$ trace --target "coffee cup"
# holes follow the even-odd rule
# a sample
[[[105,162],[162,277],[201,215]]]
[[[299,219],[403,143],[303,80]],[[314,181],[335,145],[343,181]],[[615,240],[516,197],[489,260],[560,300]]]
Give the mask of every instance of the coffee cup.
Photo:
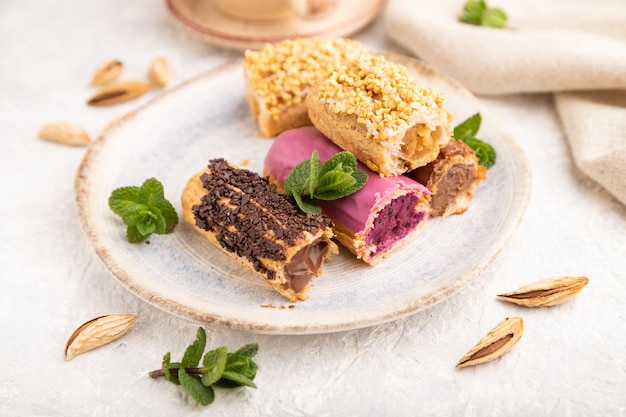
[[[252,20],[271,20],[282,19],[294,16],[306,19],[319,19],[328,16],[336,8],[337,0],[212,0],[219,9],[224,13],[241,19]]]

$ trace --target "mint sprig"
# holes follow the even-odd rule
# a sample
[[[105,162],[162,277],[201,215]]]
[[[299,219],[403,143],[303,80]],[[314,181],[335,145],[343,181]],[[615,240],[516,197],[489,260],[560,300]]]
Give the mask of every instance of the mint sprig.
[[[508,16],[502,9],[489,7],[485,0],[467,0],[464,6],[463,12],[458,21],[475,25],[501,29],[506,27]]]
[[[335,200],[350,195],[363,187],[367,180],[367,173],[357,169],[357,162],[355,156],[351,153],[346,151],[335,154],[323,164],[321,164],[318,152],[314,150],[310,158],[296,165],[287,177],[284,184],[285,192],[288,196],[292,196],[301,210],[306,213],[313,214],[319,214],[321,209],[316,200]]]
[[[127,227],[126,235],[129,242],[134,243],[140,243],[147,239],[152,233],[161,234],[171,233],[178,222],[178,215],[171,203],[165,198],[162,184],[156,178],[149,178],[140,187],[134,186],[121,187],[114,190],[108,200],[109,207],[114,213],[121,217],[123,222]]]
[[[202,405],[209,405],[214,401],[215,395],[214,387],[231,388],[242,386],[256,388],[254,381],[258,367],[252,358],[257,354],[259,347],[257,343],[247,344],[235,352],[228,353],[226,346],[207,351],[203,356],[206,346],[206,332],[201,326],[197,331],[195,341],[187,348],[180,363],[170,362],[170,351],[164,355],[161,369],[150,372],[149,376],[153,378],[163,377],[176,385],[180,385],[192,398]],[[198,365],[202,359],[202,366]]]
[[[497,157],[495,150],[491,145],[475,137],[480,127],[482,120],[480,113],[476,113],[458,125],[454,129],[454,138],[462,141],[473,149],[479,161],[479,164],[487,168],[489,168],[495,165]]]

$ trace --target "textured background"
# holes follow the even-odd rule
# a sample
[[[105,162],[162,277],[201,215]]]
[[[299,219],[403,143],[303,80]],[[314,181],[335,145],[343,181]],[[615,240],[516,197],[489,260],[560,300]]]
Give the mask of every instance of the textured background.
[[[491,415],[626,416],[626,315],[623,303],[626,293],[626,209],[574,167],[550,94],[483,98],[490,111],[516,138],[529,157],[534,183],[527,215],[507,248],[481,278],[448,300],[408,318],[375,327],[332,334],[301,336],[260,335],[208,327],[208,345],[236,348],[247,342],[259,342],[257,389],[218,390],[215,403],[205,409],[197,406],[172,384],[147,378],[147,372],[160,366],[161,356],[169,349],[176,358],[193,338],[198,324],[166,314],[140,300],[116,282],[98,260],[79,226],[73,207],[73,178],[85,150],[39,141],[35,135],[40,125],[52,120],[70,120],[83,125],[95,139],[106,124],[154,96],[154,91],[134,102],[103,109],[87,108],[83,103],[90,94],[88,80],[96,65],[114,57],[124,60],[127,78],[145,78],[145,68],[156,54],[168,57],[175,84],[240,53],[205,44],[184,32],[170,20],[161,1],[11,1],[0,3],[0,161],[2,198],[0,202],[0,326],[3,336],[0,352],[4,360],[0,374],[0,414],[8,416],[104,416],[239,415],[244,416],[417,415]],[[589,276],[591,282],[574,300],[550,309],[526,309],[497,301],[494,295],[541,278],[565,274]],[[139,316],[131,332],[114,343],[66,362],[63,356],[64,343],[75,327],[94,316],[125,311]],[[521,315],[527,326],[522,340],[509,354],[488,364],[461,370],[453,368],[459,358],[503,317]],[[404,52],[387,39],[380,19],[355,36],[374,49]]]

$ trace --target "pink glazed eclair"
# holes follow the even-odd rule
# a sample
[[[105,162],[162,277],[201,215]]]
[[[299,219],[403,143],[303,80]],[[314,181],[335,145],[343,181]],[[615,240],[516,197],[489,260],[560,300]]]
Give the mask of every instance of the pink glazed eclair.
[[[359,162],[357,167],[369,175],[365,186],[355,193],[341,199],[329,201],[318,201],[324,214],[333,220],[335,234],[339,242],[367,264],[376,265],[388,255],[414,238],[422,228],[430,214],[430,191],[419,183],[405,176],[393,177],[382,177]],[[313,151],[317,150],[322,163],[342,150],[312,125],[285,131],[276,138],[266,156],[264,163],[264,173],[277,187],[279,191],[284,191],[283,184],[288,175],[295,166],[302,161],[310,158]]]

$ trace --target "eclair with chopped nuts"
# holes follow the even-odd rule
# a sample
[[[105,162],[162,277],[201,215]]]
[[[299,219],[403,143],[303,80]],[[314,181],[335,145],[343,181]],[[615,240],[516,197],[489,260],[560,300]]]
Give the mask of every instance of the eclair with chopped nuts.
[[[445,217],[452,214],[461,214],[468,209],[474,193],[480,182],[486,179],[487,169],[479,164],[474,150],[460,140],[451,139],[446,146],[442,148],[435,161],[408,173],[406,175],[426,186],[431,192],[431,216],[440,216]]]
[[[406,176],[390,177],[383,177],[359,163],[358,168],[367,174],[368,178],[364,186],[353,194],[336,200],[318,201],[323,213],[332,219],[337,240],[360,259],[369,265],[377,265],[385,258],[417,236],[429,217],[429,200],[430,192],[422,185]],[[320,160],[324,162],[342,150],[313,126],[306,126],[282,132],[274,141],[264,160],[264,172],[280,191],[284,191],[284,182],[291,171],[298,163],[309,158],[314,149],[318,152]]]
[[[360,42],[344,38],[331,39],[313,38],[296,38],[272,44],[266,44],[259,50],[246,50],[244,61],[244,70],[246,99],[252,113],[255,117],[262,136],[272,137],[288,129],[311,124],[305,101],[306,96],[311,86],[318,81],[327,77],[336,67],[352,61],[368,51]]]
[[[433,161],[437,156],[441,148],[447,144],[452,134],[452,116],[446,108],[444,96],[420,85],[408,75],[405,67],[388,61],[384,57],[365,54],[351,64],[339,67],[329,77],[313,86],[306,97],[310,120],[321,132],[343,149],[349,151],[372,170],[384,176],[397,176]]]
[[[298,210],[287,198],[276,191],[276,187],[254,172],[229,165],[224,159],[214,159],[209,162],[207,169],[191,177],[183,191],[182,198],[183,217],[187,223],[234,259],[251,269],[291,302],[307,299],[311,281],[322,273],[325,260],[339,251],[333,240],[332,221],[321,215],[308,215]]]

